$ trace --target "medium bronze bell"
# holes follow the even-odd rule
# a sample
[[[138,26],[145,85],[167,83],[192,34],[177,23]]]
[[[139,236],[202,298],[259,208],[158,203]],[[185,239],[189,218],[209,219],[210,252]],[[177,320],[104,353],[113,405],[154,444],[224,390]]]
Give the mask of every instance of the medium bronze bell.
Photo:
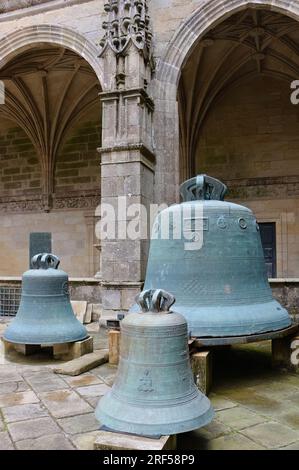
[[[192,430],[208,424],[212,419],[214,413],[209,400],[195,386],[189,360],[189,355],[187,325],[186,321],[182,315],[168,310],[174,302],[173,296],[161,290],[142,292],[137,300],[142,312],[127,315],[121,323],[121,334],[120,359],[117,377],[112,389],[100,400],[96,410],[96,416],[100,423],[113,430],[141,435],[155,436],[175,434]]]
[[[23,274],[22,283],[22,292],[20,305],[16,316],[4,332],[4,339],[9,342],[14,343],[32,345],[37,344],[50,345],[62,343],[73,342],[85,339],[88,335],[86,328],[78,321],[73,312],[69,297],[68,281],[68,277],[66,273],[57,269],[59,265],[60,261],[55,255],[49,254],[40,254],[32,257],[32,269]]]
[[[278,330],[287,327],[292,323],[288,313],[273,297],[268,281],[258,224],[251,210],[243,206],[223,201],[228,188],[221,182],[206,175],[200,175],[183,183],[181,187],[182,204],[173,205],[159,214],[154,224],[144,289],[154,289],[160,287],[176,296],[176,309],[186,317],[191,336],[204,337],[215,337],[249,335]]]

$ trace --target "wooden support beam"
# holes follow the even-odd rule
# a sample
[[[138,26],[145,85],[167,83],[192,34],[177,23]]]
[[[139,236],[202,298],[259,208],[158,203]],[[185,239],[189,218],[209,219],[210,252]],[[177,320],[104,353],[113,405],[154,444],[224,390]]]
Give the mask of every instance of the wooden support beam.
[[[194,377],[195,382],[200,391],[206,395],[208,395],[211,389],[212,383],[212,350],[204,350],[194,353],[191,357],[191,366]]]
[[[120,335],[121,335],[119,330],[115,330],[111,329],[108,333],[109,349],[109,364],[116,365],[118,365],[119,361],[120,345]]]

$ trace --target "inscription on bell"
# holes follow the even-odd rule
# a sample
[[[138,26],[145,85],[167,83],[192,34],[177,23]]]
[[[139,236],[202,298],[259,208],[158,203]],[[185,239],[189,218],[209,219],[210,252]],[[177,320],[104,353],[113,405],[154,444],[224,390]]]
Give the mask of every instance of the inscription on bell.
[[[195,218],[184,219],[184,230],[187,232],[194,232],[202,230],[204,231],[208,231],[209,229],[209,219],[204,217],[205,218],[199,217],[193,217]]]
[[[144,376],[140,378],[139,382],[140,384],[138,388],[138,391],[142,392],[146,392],[148,393],[153,391],[152,380],[150,370],[146,370],[144,373]]]

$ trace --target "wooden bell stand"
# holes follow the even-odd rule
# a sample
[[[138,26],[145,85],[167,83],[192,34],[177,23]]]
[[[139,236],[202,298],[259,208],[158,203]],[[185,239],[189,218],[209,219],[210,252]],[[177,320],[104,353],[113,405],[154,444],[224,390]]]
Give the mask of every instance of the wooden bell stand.
[[[291,363],[292,349],[292,345],[293,341],[298,340],[299,347],[299,325],[295,324],[283,330],[253,335],[235,337],[209,338],[191,338],[189,341],[189,348],[191,361],[191,365],[194,375],[195,381],[198,387],[204,394],[208,395],[211,389],[212,383],[213,351],[217,347],[222,347],[240,344],[248,344],[268,340],[272,340],[272,366],[275,368],[284,368],[296,372],[299,367]]]
[[[83,340],[74,342],[57,344],[47,345],[38,345],[20,344],[14,343],[7,341],[2,338],[4,346],[4,354],[6,355],[13,351],[17,351],[25,356],[29,356],[35,354],[39,352],[44,348],[51,348],[53,352],[54,359],[69,361],[80,357],[86,354],[93,352],[93,338],[89,336]]]

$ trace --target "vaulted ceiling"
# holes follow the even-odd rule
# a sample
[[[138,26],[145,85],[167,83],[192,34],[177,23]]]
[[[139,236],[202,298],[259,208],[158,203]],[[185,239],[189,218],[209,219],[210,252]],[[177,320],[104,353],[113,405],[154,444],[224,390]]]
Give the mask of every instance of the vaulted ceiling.
[[[293,19],[271,11],[256,9],[248,9],[237,13],[227,19],[205,34],[199,41],[187,60],[183,69],[178,94],[180,109],[181,154],[182,160],[182,178],[187,177],[194,171],[193,158],[201,128],[211,108],[228,90],[238,86],[241,81],[263,75],[274,77],[286,81],[290,84],[292,80],[299,79],[299,23]]]
[[[90,109],[95,106],[100,106],[98,96],[100,85],[95,74],[86,61],[70,50],[45,44],[41,44],[17,56],[0,70],[0,80],[4,80],[5,88],[5,104],[0,106],[0,116],[16,123],[26,132],[35,147],[43,168],[45,193],[50,194],[53,190],[53,175],[58,151],[69,129]]]

